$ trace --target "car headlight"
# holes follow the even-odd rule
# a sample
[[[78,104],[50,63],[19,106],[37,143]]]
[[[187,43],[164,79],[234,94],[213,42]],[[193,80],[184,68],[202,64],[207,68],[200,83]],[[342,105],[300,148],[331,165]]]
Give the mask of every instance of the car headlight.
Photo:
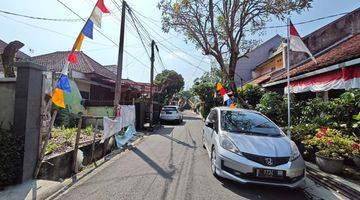
[[[220,146],[225,149],[231,152],[241,155],[241,153],[231,140],[226,136],[225,135],[221,135],[220,140]]]
[[[292,140],[291,143],[291,155],[290,160],[293,161],[297,159],[300,155],[300,153],[296,145]]]

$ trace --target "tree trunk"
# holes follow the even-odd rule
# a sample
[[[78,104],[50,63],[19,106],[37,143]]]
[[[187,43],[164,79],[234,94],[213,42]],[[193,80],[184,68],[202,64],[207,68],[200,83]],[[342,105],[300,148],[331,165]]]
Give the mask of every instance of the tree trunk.
[[[242,105],[244,107],[248,109],[253,109],[253,107],[249,104],[241,97],[238,94],[236,85],[234,79],[235,81],[235,76],[236,60],[235,62],[231,62],[235,59],[231,59],[230,62],[229,67],[229,71],[228,75],[229,83],[230,87],[233,92],[234,96],[238,101],[238,103]]]

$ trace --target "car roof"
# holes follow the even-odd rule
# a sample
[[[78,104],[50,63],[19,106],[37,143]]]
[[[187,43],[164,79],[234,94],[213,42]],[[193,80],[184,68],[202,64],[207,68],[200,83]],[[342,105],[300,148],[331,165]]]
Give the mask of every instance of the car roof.
[[[224,106],[219,106],[221,107],[215,107],[212,109],[216,109],[222,111],[235,111],[247,113],[259,113],[258,111],[254,110],[245,109],[241,108],[232,108]]]

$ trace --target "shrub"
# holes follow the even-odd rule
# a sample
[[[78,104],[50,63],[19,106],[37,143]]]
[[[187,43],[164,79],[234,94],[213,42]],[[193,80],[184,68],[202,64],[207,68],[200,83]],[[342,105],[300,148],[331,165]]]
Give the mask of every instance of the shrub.
[[[314,124],[299,124],[291,127],[291,139],[298,144],[305,140],[306,140],[306,138],[310,136],[314,136],[316,132],[316,131],[319,127],[318,125]]]
[[[93,127],[91,123],[90,125],[85,128],[84,133],[84,134],[89,136],[92,135],[93,131]]]
[[[248,84],[247,83],[244,87],[244,89],[238,89],[238,93],[240,97],[241,97],[248,103],[255,108],[258,103],[259,103],[261,98],[265,92],[263,88],[258,85]]]
[[[314,147],[315,147],[317,151],[317,155],[323,156],[324,157],[337,159],[342,158],[350,157],[351,155],[351,150],[352,152],[351,146],[354,142],[348,137],[343,135],[340,131],[333,129],[323,127],[319,129],[318,128],[316,135],[308,138],[308,139],[304,141],[304,144],[310,149]]]
[[[2,130],[0,126],[0,182],[0,191],[2,187],[3,187],[17,183],[22,180],[19,175],[22,171],[22,163],[23,147],[22,140],[19,136],[15,135],[13,131]]]
[[[286,108],[283,100],[279,94],[274,92],[267,92],[261,97],[260,102],[256,107],[256,109],[268,117],[272,120],[278,125],[281,126],[285,126],[286,124],[284,119],[286,119]]]
[[[71,128],[73,127],[77,127],[78,121],[79,120],[78,115],[76,115],[72,113],[70,113],[68,108],[64,108],[66,109],[59,109],[58,114],[55,120],[55,125],[58,126],[63,126]]]
[[[330,126],[332,122],[331,120],[332,118],[330,110],[331,107],[330,102],[327,102],[320,98],[316,98],[309,100],[305,105],[302,110],[300,120],[301,123],[311,123],[316,124],[320,126]]]
[[[320,126],[324,126],[334,128],[340,130],[347,135],[357,135],[360,131],[358,124],[360,123],[353,116],[358,114],[360,109],[360,90],[358,89],[356,90],[352,90],[344,93],[338,98],[333,99],[328,101],[325,101],[319,98],[315,98],[307,102],[305,106],[303,107],[301,112],[300,123],[310,123],[317,124]]]
[[[46,150],[45,154],[48,155],[46,154],[50,154],[55,151],[57,151],[55,150],[59,147],[58,146],[57,144],[53,142],[49,142],[46,148]]]
[[[62,127],[63,135],[66,141],[68,141],[75,137],[77,130],[76,128],[66,128]]]
[[[356,120],[356,115],[360,113],[360,90],[358,89],[356,90],[351,90],[344,93],[338,98],[334,99],[332,104],[331,105],[333,118],[331,119],[333,122],[332,126],[342,130],[350,135],[352,132],[354,136],[355,135],[360,133],[360,127],[358,127],[359,122],[360,121]]]
[[[352,157],[360,157],[360,145],[359,141],[355,142],[351,145],[351,151]]]
[[[290,106],[291,112],[291,123],[292,125],[296,124],[300,124],[301,122],[302,111],[307,102],[303,101],[298,101],[298,100],[293,93],[292,95],[291,93],[290,97],[291,101],[291,108]],[[287,112],[287,99],[287,94],[284,94],[283,99],[284,100],[285,112]],[[287,121],[287,113],[286,114],[284,117],[284,121],[288,122]]]

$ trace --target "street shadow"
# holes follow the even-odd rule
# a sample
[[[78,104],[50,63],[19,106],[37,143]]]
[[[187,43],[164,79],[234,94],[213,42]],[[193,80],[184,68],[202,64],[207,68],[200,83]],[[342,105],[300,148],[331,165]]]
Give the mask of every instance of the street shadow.
[[[164,179],[168,179],[172,180],[172,176],[174,175],[174,172],[167,172],[162,168],[155,162],[149,157],[144,153],[142,151],[135,147],[133,150],[133,152],[137,155],[143,160],[151,167],[155,170],[156,170],[158,174],[162,176]]]
[[[201,118],[199,117],[185,116],[182,118],[185,120],[201,120]]]
[[[183,121],[179,123],[175,121],[164,121],[159,124],[163,125],[167,125],[182,126],[186,124],[186,123],[187,122]]]
[[[175,138],[171,136],[162,134],[159,134],[159,136],[161,136],[170,140],[177,143],[178,144],[179,144],[192,149],[196,148],[196,147],[195,145],[191,145]]]
[[[277,186],[260,185],[254,184],[244,184],[240,183],[227,179],[221,177],[217,177],[217,179],[221,182],[222,186],[242,197],[244,197],[248,199],[287,199],[291,196],[291,200],[300,200],[307,199],[307,195],[305,193],[302,188],[296,189],[289,188]],[[256,194],[256,197],[254,197],[254,194]]]
[[[159,128],[160,129],[153,134],[162,135],[170,135],[174,129],[174,127],[163,126],[163,125]]]

